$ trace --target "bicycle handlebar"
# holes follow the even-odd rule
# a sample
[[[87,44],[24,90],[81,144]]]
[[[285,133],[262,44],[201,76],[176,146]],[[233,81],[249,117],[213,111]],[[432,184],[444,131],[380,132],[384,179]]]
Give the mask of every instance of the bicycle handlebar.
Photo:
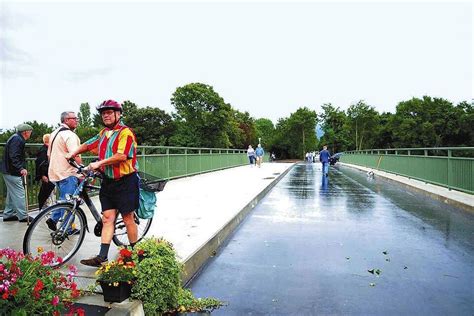
[[[85,166],[82,164],[78,164],[76,160],[74,158],[70,158],[69,160],[68,158],[68,163],[72,166],[77,169],[77,173],[80,173],[85,175],[86,176],[91,177],[95,177],[102,178],[102,173],[92,170],[90,170]]]

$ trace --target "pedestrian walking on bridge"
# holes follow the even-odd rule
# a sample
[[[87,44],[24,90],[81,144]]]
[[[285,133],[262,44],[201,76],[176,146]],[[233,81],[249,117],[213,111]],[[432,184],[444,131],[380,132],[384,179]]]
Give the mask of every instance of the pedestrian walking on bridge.
[[[255,149],[256,158],[256,162],[258,167],[260,168],[263,161],[264,151],[261,145],[262,144],[258,144],[256,150]]]
[[[329,162],[330,154],[328,150],[327,149],[327,145],[323,146],[323,150],[320,152],[319,159],[322,164],[323,175],[328,176],[329,166]]]

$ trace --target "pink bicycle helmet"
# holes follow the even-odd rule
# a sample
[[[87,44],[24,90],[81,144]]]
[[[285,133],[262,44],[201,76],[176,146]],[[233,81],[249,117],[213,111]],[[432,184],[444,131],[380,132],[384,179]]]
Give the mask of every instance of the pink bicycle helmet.
[[[102,111],[109,110],[113,110],[123,112],[122,105],[119,103],[113,100],[108,100],[104,101],[96,108],[99,112],[100,114]]]

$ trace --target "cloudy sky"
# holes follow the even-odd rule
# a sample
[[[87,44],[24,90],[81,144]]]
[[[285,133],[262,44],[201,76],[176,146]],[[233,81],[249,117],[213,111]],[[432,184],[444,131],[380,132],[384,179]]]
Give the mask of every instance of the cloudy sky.
[[[255,118],[265,117],[274,120],[288,116],[299,107],[306,106],[318,111],[323,103],[331,103],[344,109],[361,99],[381,111],[393,112],[398,101],[425,95],[443,97],[455,103],[473,98],[473,6],[471,2],[432,2],[409,3],[348,2],[342,3],[304,1],[299,3],[266,1],[259,3],[242,2],[172,3],[147,1],[138,3],[109,1],[101,3],[15,2],[0,0],[0,128],[9,128],[28,119],[56,125],[63,110],[78,110],[80,103],[85,102],[95,106],[104,99],[129,100],[141,106],[154,106],[171,113],[170,97],[177,87],[193,82],[210,84],[227,102],[240,111],[247,111]]]

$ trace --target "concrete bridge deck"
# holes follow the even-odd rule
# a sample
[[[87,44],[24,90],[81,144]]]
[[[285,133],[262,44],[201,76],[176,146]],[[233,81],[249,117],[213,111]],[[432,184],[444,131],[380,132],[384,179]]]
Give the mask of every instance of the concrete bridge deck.
[[[261,169],[244,166],[170,181],[163,192],[158,194],[158,209],[148,236],[163,237],[173,243],[181,260],[186,266],[187,274],[185,281],[192,276],[224,241],[226,236],[231,233],[248,212],[253,209],[264,196],[293,165],[289,163],[264,163]],[[86,239],[79,252],[71,262],[78,266],[82,282],[87,283],[93,281],[95,269],[80,265],[78,260],[96,254],[101,240],[91,233],[86,235]],[[27,225],[20,223],[0,223],[0,232],[3,238],[0,239],[0,247],[11,247],[20,250],[24,231]],[[298,187],[297,191],[302,194],[312,195],[318,190],[326,190],[327,198],[334,187],[324,187],[318,174],[319,164],[305,166],[314,169],[313,177],[319,187],[310,189],[305,185],[309,178],[302,182],[293,182],[293,186]],[[204,295],[211,295],[202,290],[202,286],[196,286],[197,294]],[[284,206],[288,201],[288,197],[277,203],[278,209]],[[363,199],[367,197],[365,190],[360,189],[353,194],[362,194]],[[421,204],[432,200],[418,195]],[[338,197],[336,193],[330,200],[337,204]],[[116,247],[111,247],[111,258],[117,252]],[[93,302],[99,304],[102,297],[98,297]],[[472,269],[467,276],[472,281]],[[315,204],[322,203],[325,199],[319,199]],[[365,173],[359,173],[359,177],[365,178]],[[206,288],[215,288],[207,283]],[[224,296],[214,295],[225,300]],[[473,241],[471,235],[470,240],[471,246]],[[99,204],[95,197],[95,205]],[[455,237],[459,232],[453,232]],[[408,193],[412,200],[412,194]]]

